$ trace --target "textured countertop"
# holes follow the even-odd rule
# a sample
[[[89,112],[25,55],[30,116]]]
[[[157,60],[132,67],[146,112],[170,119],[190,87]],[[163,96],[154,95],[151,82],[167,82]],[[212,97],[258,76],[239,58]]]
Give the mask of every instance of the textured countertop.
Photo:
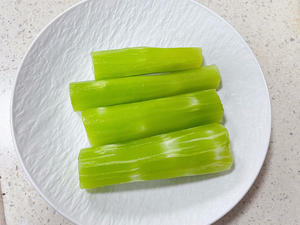
[[[258,1],[236,0],[199,0],[199,2],[209,7],[223,17],[237,29],[248,43],[256,55],[265,75],[269,90],[272,106],[272,132],[269,150],[264,166],[254,185],[243,199],[235,208],[214,225],[229,224],[279,224],[300,225],[300,215],[299,211],[300,199],[300,96],[300,0],[262,0]],[[0,97],[0,180],[6,225],[71,224],[44,201],[34,189],[27,179],[17,159],[10,132],[10,99],[18,67],[27,49],[39,32],[56,16],[77,2],[79,0],[1,0],[0,5]],[[4,222],[0,204],[0,225]]]

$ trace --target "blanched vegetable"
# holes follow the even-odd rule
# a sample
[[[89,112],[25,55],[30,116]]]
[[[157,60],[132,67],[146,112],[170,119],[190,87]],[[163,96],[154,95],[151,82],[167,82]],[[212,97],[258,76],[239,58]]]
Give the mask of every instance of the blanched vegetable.
[[[107,106],[147,100],[179,94],[208,89],[217,89],[220,82],[220,75],[218,69],[214,64],[210,66],[207,66],[197,69],[174,72],[168,74],[160,75],[139,76],[120,78],[122,79],[114,79],[95,81],[76,82],[70,84],[70,95],[72,104],[75,111],[79,111],[102,106]]]
[[[202,91],[169,97],[134,103],[113,106],[94,108],[82,112],[83,123],[86,129],[89,140],[92,146],[104,145],[107,144],[124,142],[147,137],[159,134],[209,123],[220,122],[223,116],[223,107],[215,89]]]
[[[79,155],[79,176],[81,188],[93,188],[102,186],[129,182],[158,179],[214,173],[224,171],[231,168],[233,161],[230,149],[230,144],[228,132],[221,124],[210,124],[192,128],[145,138],[121,144],[114,144],[82,149]]]
[[[94,67],[95,77],[96,80],[109,79],[113,78],[145,74],[169,72],[174,71],[191,69],[196,68],[200,68],[202,64],[202,52],[200,48],[164,48],[142,47],[138,47],[134,48],[129,48],[92,52],[91,54]]]

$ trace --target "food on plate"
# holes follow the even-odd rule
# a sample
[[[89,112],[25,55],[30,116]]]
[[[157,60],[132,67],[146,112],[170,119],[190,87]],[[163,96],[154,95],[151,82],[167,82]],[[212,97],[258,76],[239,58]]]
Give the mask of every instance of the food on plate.
[[[69,87],[72,106],[74,111],[81,111],[81,116],[91,147],[81,149],[78,160],[80,187],[86,189],[131,182],[215,173],[226,171],[232,167],[233,159],[231,152],[229,135],[227,129],[220,124],[223,120],[223,106],[217,93],[221,80],[220,72],[216,65],[202,66],[203,57],[201,48],[190,47],[182,48],[168,48],[137,47],[121,49],[91,52],[94,69],[95,80],[70,83]]]
[[[115,49],[114,50],[96,51],[91,53],[94,68],[95,78],[97,80],[107,79],[137,75],[145,74],[169,72],[196,68],[200,68],[202,64],[202,52],[201,48],[190,47],[172,48],[137,47],[133,48]]]
[[[159,134],[209,123],[220,122],[223,117],[223,107],[215,89],[195,92],[179,95],[134,103],[89,109],[82,112],[82,119],[91,145],[93,146],[124,142]]]
[[[214,123],[155,136],[119,144],[114,144],[82,149],[79,155],[79,176],[81,188],[92,188],[121,183],[139,181],[187,176],[220,172],[228,170],[232,167],[233,160],[230,148],[230,144],[228,132],[222,125]]]
[[[209,65],[211,66],[206,66],[196,69],[172,72],[167,74],[140,76],[127,77],[120,79],[113,79],[94,81],[87,81],[70,83],[70,95],[72,104],[74,111],[82,111],[91,108],[121,104],[142,101],[158,98],[176,95],[184,93],[209,89],[218,89],[220,82],[220,76],[219,71],[216,65]]]

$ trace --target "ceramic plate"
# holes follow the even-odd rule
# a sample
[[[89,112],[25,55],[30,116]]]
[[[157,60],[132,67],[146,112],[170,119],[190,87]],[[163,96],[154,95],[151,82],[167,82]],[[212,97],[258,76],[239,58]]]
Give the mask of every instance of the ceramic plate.
[[[20,159],[29,178],[38,191],[52,207],[76,224],[153,225],[180,225],[184,224],[195,225],[212,223],[224,215],[242,198],[253,183],[261,168],[268,148],[270,129],[270,102],[263,74],[255,57],[245,42],[232,26],[208,9],[195,2],[186,0],[97,0],[79,3],[61,15],[45,28],[32,45],[26,55],[20,68],[15,86],[12,108],[12,118],[13,134]],[[73,112],[70,102],[68,84],[73,81],[93,79],[92,64],[89,53],[94,50],[121,48],[134,46],[156,46],[160,47],[193,46],[202,47],[206,64],[217,64],[222,74],[222,87],[219,92],[225,111],[225,125],[230,133],[235,163],[232,171],[221,176],[200,176],[118,185],[95,190],[88,192],[79,188],[77,166],[77,157],[80,149],[89,145],[79,115]]]

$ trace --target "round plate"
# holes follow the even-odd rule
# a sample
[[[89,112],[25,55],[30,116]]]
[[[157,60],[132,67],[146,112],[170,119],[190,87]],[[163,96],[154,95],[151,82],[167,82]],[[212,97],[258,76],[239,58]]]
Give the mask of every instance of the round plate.
[[[19,70],[14,92],[12,107],[12,118],[13,134],[20,159],[29,178],[34,186],[50,205],[67,218],[77,224],[118,224],[134,225],[147,224],[152,225],[165,224],[180,225],[184,224],[195,225],[212,223],[224,215],[242,198],[253,183],[261,168],[268,148],[271,122],[269,97],[262,71],[255,57],[243,39],[228,23],[208,9],[197,3],[186,0],[123,0],[99,1],[95,0],[79,3],[54,20],[37,38],[27,53]],[[225,125],[229,130],[235,162],[234,168],[227,174],[216,176],[201,176],[117,185],[91,191],[81,190],[78,183],[77,158],[80,149],[89,145],[80,117],[72,109],[70,102],[68,84],[73,81],[93,79],[92,64],[89,53],[94,50],[121,48],[135,46],[158,46],[162,47],[191,46],[202,47],[206,64],[217,64],[221,72],[222,80],[222,87],[219,92],[225,111]]]

